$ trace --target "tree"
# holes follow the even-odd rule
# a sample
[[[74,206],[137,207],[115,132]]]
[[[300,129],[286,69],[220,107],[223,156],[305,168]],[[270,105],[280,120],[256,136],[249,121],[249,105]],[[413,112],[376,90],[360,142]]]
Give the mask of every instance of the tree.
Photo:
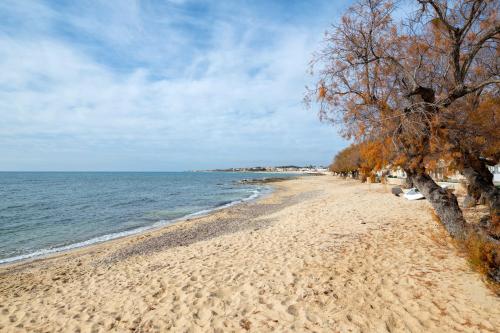
[[[483,94],[480,99],[475,96],[469,96],[463,100],[455,103],[453,110],[444,109],[442,117],[449,119],[445,128],[438,130],[439,144],[434,149],[444,158],[449,161],[451,167],[461,172],[466,178],[468,182],[468,192],[477,202],[481,197],[490,205],[490,224],[488,232],[496,238],[500,238],[499,203],[499,196],[498,189],[494,186],[492,174],[486,166],[498,164],[500,159],[500,128],[499,124],[500,114],[500,98],[491,94]],[[448,112],[454,113],[449,116]]]
[[[342,150],[335,156],[333,161],[329,168],[331,171],[340,175],[343,177],[352,176],[353,178],[357,178],[361,163],[360,156],[359,146],[355,145],[352,145]]]
[[[421,8],[398,23],[393,20],[394,4],[389,0],[362,0],[349,9],[340,22],[325,35],[325,47],[316,54],[312,63],[313,69],[318,69],[318,82],[315,88],[309,90],[306,99],[310,102],[317,96],[321,119],[344,124],[342,134],[359,142],[390,142],[389,146],[384,146],[391,165],[402,167],[411,180],[430,202],[449,233],[454,237],[464,239],[467,233],[467,226],[454,195],[438,186],[429,175],[429,166],[444,156],[449,156],[477,190],[486,195],[494,214],[493,219],[498,218],[498,192],[484,174],[484,150],[474,150],[464,139],[460,139],[460,132],[466,128],[477,132],[479,127],[468,121],[481,112],[481,107],[469,108],[468,99],[473,100],[484,108],[488,96],[498,96],[499,78],[498,44],[500,28],[497,1],[459,0],[451,2],[434,0],[417,0]],[[488,137],[498,146],[498,135],[489,132]],[[464,109],[470,115],[464,118]]]
[[[369,178],[374,181],[376,171],[380,171],[385,169],[390,165],[391,157],[390,143],[386,140],[372,140],[370,141],[365,141],[359,144],[360,154],[360,172],[365,178]]]
[[[500,50],[498,46],[500,35],[499,1],[456,1],[452,2],[431,0],[418,0],[422,7],[420,11],[420,22],[427,22],[429,47],[426,56],[434,61],[425,74],[433,78],[434,83],[428,83],[437,97],[434,107],[439,111],[435,126],[442,135],[437,135],[436,141],[437,153],[451,158],[457,168],[468,180],[470,192],[475,193],[476,200],[481,195],[485,198],[491,208],[491,219],[490,234],[500,238],[500,193],[494,185],[492,175],[487,168],[488,164],[498,164],[500,155],[499,86],[500,82]],[[441,72],[439,68],[446,68],[449,72]]]

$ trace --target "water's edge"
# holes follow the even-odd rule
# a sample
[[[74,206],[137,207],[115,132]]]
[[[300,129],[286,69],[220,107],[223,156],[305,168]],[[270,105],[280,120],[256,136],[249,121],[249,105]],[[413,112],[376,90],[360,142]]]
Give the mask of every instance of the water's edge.
[[[273,186],[267,184],[264,186],[262,185],[256,188],[251,195],[245,198],[235,200],[220,206],[216,206],[211,208],[192,213],[170,220],[161,220],[150,225],[137,228],[130,230],[113,233],[92,238],[88,240],[71,244],[65,246],[38,250],[34,252],[12,257],[0,259],[0,267],[16,263],[28,262],[32,260],[36,260],[45,258],[53,254],[59,254],[73,250],[79,249],[129,236],[142,234],[146,232],[160,229],[163,227],[186,221],[191,218],[196,218],[206,216],[214,212],[225,209],[240,204],[259,199],[271,194],[274,190]]]

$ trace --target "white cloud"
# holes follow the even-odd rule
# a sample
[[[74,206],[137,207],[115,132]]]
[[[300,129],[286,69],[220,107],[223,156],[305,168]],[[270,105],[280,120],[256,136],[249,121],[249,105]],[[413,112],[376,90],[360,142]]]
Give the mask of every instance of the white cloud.
[[[131,70],[119,71],[111,64],[100,61],[89,50],[56,35],[44,34],[35,38],[9,34],[0,34],[0,109],[2,120],[0,124],[0,169],[179,169],[251,164],[304,163],[327,162],[340,141],[331,128],[318,122],[314,111],[304,109],[301,98],[307,80],[306,69],[310,55],[317,45],[316,31],[289,25],[259,27],[250,25],[236,26],[219,21],[211,26],[209,45],[203,51],[195,50],[186,56],[189,61],[166,55],[170,63],[166,72],[176,72],[175,78],[158,75],[156,62],[150,65],[139,62]],[[135,7],[125,10],[131,15],[117,18],[113,15],[98,19],[99,23],[86,18],[74,21],[75,25],[91,34],[103,33],[104,38],[131,44],[136,43],[121,37],[137,38],[128,30],[141,31],[140,11]],[[184,35],[173,54],[189,51],[190,40]],[[255,45],[263,42],[262,33],[269,34],[264,45]],[[113,28],[107,30],[104,24],[107,19]],[[147,43],[146,49],[153,50],[155,44]],[[162,36],[149,36],[156,43]]]

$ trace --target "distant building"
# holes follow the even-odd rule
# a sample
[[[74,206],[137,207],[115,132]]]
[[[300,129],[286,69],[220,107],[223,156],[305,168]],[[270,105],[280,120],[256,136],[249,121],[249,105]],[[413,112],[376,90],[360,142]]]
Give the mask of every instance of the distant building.
[[[494,177],[493,181],[495,182],[493,183],[500,183],[500,164],[498,164],[494,166],[488,166],[488,168],[493,175]]]
[[[457,171],[450,171],[446,166],[444,161],[440,161],[438,166],[435,171],[430,172],[431,177],[436,181],[443,182],[460,182],[461,180],[465,180],[465,177]],[[400,167],[393,169],[389,169],[382,171],[377,172],[377,175],[380,177],[384,174],[391,178],[398,178],[402,179],[406,178],[406,173]],[[493,175],[493,179],[494,183],[499,184],[500,182],[500,164],[493,166],[488,166],[488,168]]]
[[[322,166],[310,166],[302,167],[290,165],[291,166],[280,166],[272,167],[274,166],[259,167],[261,166],[253,167],[247,167],[235,168],[221,169],[209,170],[207,171],[230,172],[273,172],[280,173],[278,172],[303,173],[324,173],[328,171],[328,169]]]
[[[402,168],[399,167],[395,169],[389,169],[388,174],[387,172],[388,177],[395,178],[399,178],[403,179],[407,177],[407,176],[405,172]],[[381,176],[382,174],[378,175]]]

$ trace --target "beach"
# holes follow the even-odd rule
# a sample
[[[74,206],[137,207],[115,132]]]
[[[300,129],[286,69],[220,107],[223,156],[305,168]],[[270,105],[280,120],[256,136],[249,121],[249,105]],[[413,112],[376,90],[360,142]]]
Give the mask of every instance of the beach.
[[[274,193],[254,201],[243,203],[155,230],[32,261],[0,266],[0,332],[13,332],[303,332],[496,332],[500,326],[500,300],[450,243],[443,240],[443,231],[433,219],[427,201],[407,201],[390,193],[390,187],[379,184],[363,184],[330,176],[308,176],[274,183]]]

